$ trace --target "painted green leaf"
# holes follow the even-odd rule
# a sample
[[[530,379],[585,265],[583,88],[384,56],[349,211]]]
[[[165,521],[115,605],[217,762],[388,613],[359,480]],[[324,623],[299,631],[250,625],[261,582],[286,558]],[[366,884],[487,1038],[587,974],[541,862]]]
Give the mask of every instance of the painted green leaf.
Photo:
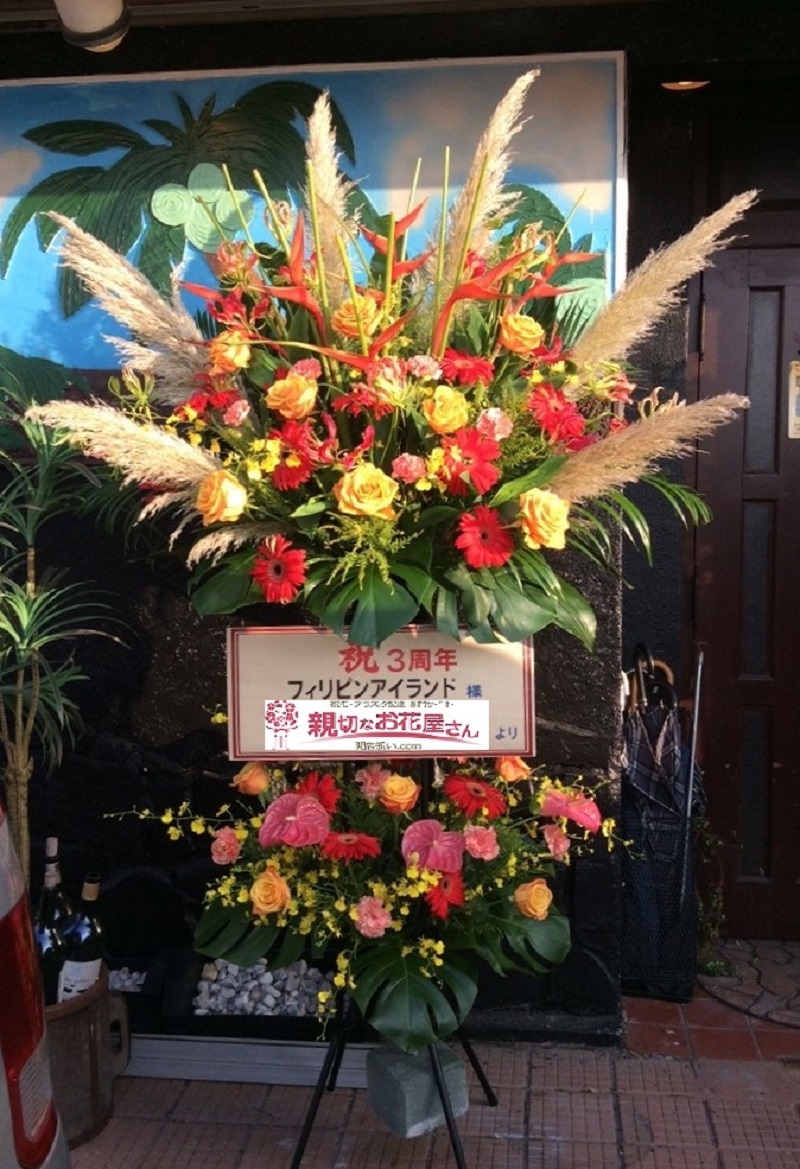
[[[195,205],[194,200],[187,187],[178,183],[166,183],[155,190],[151,196],[150,205],[153,216],[163,224],[171,227],[182,226],[188,218]]]
[[[137,265],[140,270],[161,294],[166,298],[171,295],[173,268],[182,261],[185,245],[185,237],[182,228],[169,226],[153,219],[148,225],[141,240],[137,258]]]
[[[147,140],[135,130],[114,122],[74,119],[44,124],[27,131],[22,135],[25,139],[52,152],[82,156],[113,149],[128,149],[148,145]]]
[[[73,217],[78,212],[95,178],[103,173],[100,167],[82,167],[59,172],[46,178],[26,192],[13,207],[5,224],[0,241],[0,276],[5,277],[14,250],[23,230],[34,216],[38,216],[37,227],[41,233],[48,233],[47,244],[59,228],[53,221],[46,218],[44,213],[54,210]],[[40,246],[46,246],[42,234],[40,234]]]

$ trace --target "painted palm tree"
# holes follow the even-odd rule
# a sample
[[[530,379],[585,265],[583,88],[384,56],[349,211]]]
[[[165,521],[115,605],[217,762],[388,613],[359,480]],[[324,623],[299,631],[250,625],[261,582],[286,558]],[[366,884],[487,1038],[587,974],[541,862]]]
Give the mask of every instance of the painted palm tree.
[[[136,265],[162,293],[169,293],[172,267],[182,259],[187,239],[185,223],[167,223],[152,214],[152,194],[167,183],[185,187],[199,167],[227,165],[234,188],[254,189],[253,170],[259,170],[275,198],[300,189],[305,179],[305,145],[295,123],[309,117],[321,89],[306,82],[283,80],[268,82],[250,90],[228,107],[216,113],[216,94],[209,97],[195,117],[183,96],[174,94],[180,117],[179,125],[159,118],[144,119],[141,124],[163,140],[155,144],[134,128],[115,122],[86,119],[50,122],[28,130],[23,137],[42,148],[60,154],[86,157],[110,150],[124,151],[121,157],[109,166],[77,166],[55,172],[28,190],[13,209],[0,236],[0,277],[5,277],[23,231],[33,219],[41,249],[47,248],[59,227],[42,212],[58,211],[124,256],[134,251]],[[60,267],[57,278],[60,305],[68,318],[90,298],[70,268]],[[355,151],[351,133],[335,103],[330,103],[338,143],[345,157],[354,164]]]

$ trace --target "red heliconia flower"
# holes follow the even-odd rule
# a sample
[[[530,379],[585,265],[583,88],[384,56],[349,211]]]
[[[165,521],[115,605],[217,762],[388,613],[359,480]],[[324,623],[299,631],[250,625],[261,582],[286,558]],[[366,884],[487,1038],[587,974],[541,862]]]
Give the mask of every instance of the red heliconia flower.
[[[469,817],[485,815],[487,819],[494,819],[504,814],[506,810],[506,800],[503,794],[491,785],[481,780],[467,775],[453,774],[445,779],[443,789],[445,796]]]
[[[580,413],[574,402],[569,401],[563,393],[549,384],[543,384],[531,392],[528,401],[528,408],[551,442],[572,441],[583,435],[586,424],[585,418]]]
[[[515,546],[514,537],[503,524],[497,510],[480,504],[470,512],[464,513],[459,520],[459,534],[455,540],[455,546],[462,550],[465,559],[470,568],[500,567],[506,563],[512,554]]]
[[[461,907],[465,901],[465,894],[463,878],[461,874],[456,872],[442,873],[437,885],[426,893],[424,898],[433,916],[437,917],[443,920],[448,917],[451,907]]]
[[[498,443],[492,439],[484,436],[474,427],[467,427],[443,438],[442,443],[445,453],[443,467],[446,477],[446,488],[453,495],[465,495],[469,483],[478,495],[485,495],[500,479],[500,470],[490,461],[499,457],[501,452]]]
[[[494,377],[494,365],[485,358],[458,351],[453,349],[447,349],[441,360],[442,375],[449,381],[468,386],[472,386],[480,382],[489,385]]]
[[[330,832],[321,844],[321,853],[330,860],[355,861],[378,857],[381,851],[380,841],[372,836],[360,833],[344,833]]]
[[[295,789],[298,793],[314,795],[330,815],[336,811],[342,792],[337,786],[334,776],[328,773],[321,774],[317,771],[312,771],[307,774]]]
[[[258,548],[252,571],[253,578],[261,589],[267,602],[283,604],[288,603],[295,599],[306,578],[305,552],[292,546],[291,542],[280,535],[275,535],[267,538]]]

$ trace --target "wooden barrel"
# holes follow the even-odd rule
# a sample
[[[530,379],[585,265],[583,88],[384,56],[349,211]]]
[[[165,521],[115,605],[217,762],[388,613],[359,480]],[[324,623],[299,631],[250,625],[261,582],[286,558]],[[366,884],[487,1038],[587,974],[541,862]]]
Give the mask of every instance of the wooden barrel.
[[[115,1056],[112,1049],[112,1026],[122,1037],[123,1050],[127,1053],[127,1023],[120,1015],[126,1008],[121,996],[109,995],[107,970],[103,966],[100,979],[86,991],[72,999],[46,1008],[46,1024],[54,1095],[70,1147],[74,1147],[93,1137],[106,1125],[111,1116],[113,1091],[113,1076],[120,1068],[119,1055]]]

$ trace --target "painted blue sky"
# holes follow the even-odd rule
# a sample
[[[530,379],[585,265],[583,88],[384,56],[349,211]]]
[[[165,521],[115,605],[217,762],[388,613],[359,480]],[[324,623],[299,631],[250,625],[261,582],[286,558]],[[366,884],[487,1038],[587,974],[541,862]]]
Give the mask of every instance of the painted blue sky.
[[[328,89],[343,113],[355,140],[357,159],[350,175],[361,183],[379,210],[404,213],[418,158],[423,158],[418,194],[429,197],[418,246],[436,225],[445,147],[451,153],[451,190],[462,183],[482,132],[498,102],[521,72],[535,65],[542,71],[529,92],[525,110],[530,118],[514,143],[515,162],[510,178],[542,189],[565,213],[575,208],[570,224],[573,238],[590,232],[595,249],[609,252],[611,274],[622,270],[625,209],[618,57],[572,57],[472,62],[427,62],[414,64],[257,71],[199,76],[185,73],[147,78],[31,82],[0,85],[0,225],[4,224],[17,198],[54,171],[81,165],[109,165],[119,152],[80,157],[46,151],[24,140],[24,131],[45,123],[76,118],[116,121],[160,142],[142,123],[147,118],[178,119],[174,95],[179,92],[195,113],[213,93],[220,111],[254,86],[272,79],[293,77]],[[110,368],[117,363],[102,334],[119,332],[116,324],[91,305],[64,321],[55,294],[56,253],[41,254],[31,225],[17,246],[6,280],[0,280],[0,343],[27,355],[44,356],[76,368]],[[188,270],[194,280],[202,274]]]

